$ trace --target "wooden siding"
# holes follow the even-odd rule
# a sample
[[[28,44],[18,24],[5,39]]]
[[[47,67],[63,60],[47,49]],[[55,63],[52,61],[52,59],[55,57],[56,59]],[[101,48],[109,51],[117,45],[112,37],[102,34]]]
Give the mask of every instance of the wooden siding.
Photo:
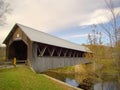
[[[78,57],[74,55],[74,53],[75,51],[72,52],[72,54],[70,54],[69,53],[71,53],[71,50],[69,50],[68,54],[69,55],[64,56],[64,54],[67,49],[64,49],[62,56],[57,55],[59,56],[51,56],[50,52],[48,56],[44,56],[43,54],[43,56],[39,56],[37,55],[37,51],[38,47],[43,45],[44,47],[41,48],[48,47],[46,48],[53,47],[49,45],[45,45],[40,43],[35,43],[35,41],[32,45],[32,55],[31,64],[34,70],[39,73],[40,72],[47,71],[45,70],[52,69],[60,67],[70,66],[82,63],[87,63],[87,59],[86,61],[85,59],[82,55],[82,57],[80,56]],[[59,49],[56,50],[59,51],[60,47]],[[51,51],[53,51],[52,48]],[[59,47],[54,47],[57,48]],[[46,49],[45,52],[47,51]],[[79,53],[81,53],[80,51]],[[63,51],[63,48],[62,49]]]
[[[39,73],[40,72],[46,71],[47,70],[56,68],[60,67],[71,66],[76,65],[82,63],[86,63],[86,62],[85,58],[73,58],[69,57],[71,58],[65,57],[40,57],[36,58],[33,62],[32,60],[32,66],[35,71]]]

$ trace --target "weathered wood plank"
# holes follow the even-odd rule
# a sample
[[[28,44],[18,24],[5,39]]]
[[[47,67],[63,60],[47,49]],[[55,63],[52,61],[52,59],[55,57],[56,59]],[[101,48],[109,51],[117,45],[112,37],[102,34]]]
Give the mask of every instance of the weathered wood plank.
[[[60,67],[71,66],[76,65],[81,63],[85,63],[88,62],[84,59],[86,58],[79,58],[65,57],[37,57],[32,66],[35,66],[33,67],[35,71],[40,73],[41,72],[48,70],[48,69],[52,69]]]

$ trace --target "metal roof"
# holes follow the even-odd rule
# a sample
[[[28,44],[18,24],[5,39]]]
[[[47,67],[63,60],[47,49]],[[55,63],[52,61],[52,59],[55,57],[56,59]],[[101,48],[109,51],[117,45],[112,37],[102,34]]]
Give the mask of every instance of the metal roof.
[[[90,52],[90,51],[87,47],[79,45],[80,44],[76,44],[63,39],[56,37],[46,33],[39,31],[34,29],[20,24],[16,24],[28,37],[31,41],[36,42],[42,43],[55,46],[66,48],[80,51],[86,52]]]

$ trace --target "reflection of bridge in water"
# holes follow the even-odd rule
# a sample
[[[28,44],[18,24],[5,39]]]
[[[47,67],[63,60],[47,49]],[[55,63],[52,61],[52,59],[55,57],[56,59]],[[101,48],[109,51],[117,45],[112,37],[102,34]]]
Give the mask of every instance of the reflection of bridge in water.
[[[19,24],[16,24],[11,31],[7,37],[4,42],[6,45],[6,52],[7,60],[12,60],[15,56],[17,60],[17,62],[23,61],[21,60],[26,60],[25,62],[33,67],[33,69],[37,72],[41,72],[50,69],[67,66],[75,65],[81,63],[87,63],[87,61],[85,59],[85,53],[90,53],[90,52],[86,47],[75,44],[59,38],[53,36],[33,29]]]

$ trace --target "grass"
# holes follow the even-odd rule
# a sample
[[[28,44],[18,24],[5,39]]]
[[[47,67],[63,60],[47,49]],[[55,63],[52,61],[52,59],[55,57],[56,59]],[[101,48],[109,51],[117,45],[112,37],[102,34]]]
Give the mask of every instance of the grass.
[[[74,74],[74,68],[75,70],[74,66],[68,66],[64,67],[55,69],[52,69],[52,71],[58,72],[61,73],[59,72],[64,73],[69,73],[73,72]]]
[[[37,74],[31,71],[32,70],[28,68],[30,67],[23,66],[25,67],[19,67],[8,69],[0,69],[0,90],[65,90],[64,87],[63,87],[51,80],[45,77],[41,74]]]

